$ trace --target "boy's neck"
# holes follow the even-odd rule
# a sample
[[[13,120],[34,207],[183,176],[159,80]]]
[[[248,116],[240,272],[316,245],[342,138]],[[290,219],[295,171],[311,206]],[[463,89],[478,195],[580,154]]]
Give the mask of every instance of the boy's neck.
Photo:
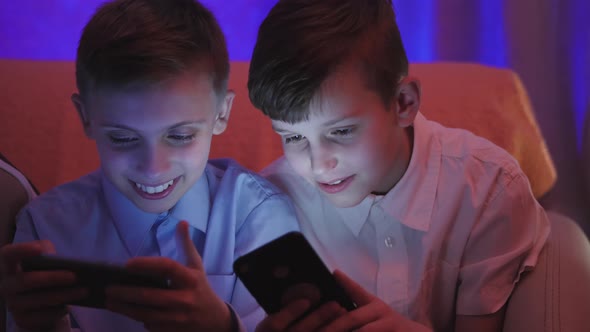
[[[407,153],[407,157],[405,163],[405,165],[401,168],[402,170],[396,177],[391,187],[385,192],[380,192],[376,191],[371,193],[379,196],[384,196],[394,188],[399,182],[407,171],[410,164],[413,153],[414,139],[414,126],[408,126],[405,131],[404,137],[406,138],[407,142],[406,146],[408,147]]]

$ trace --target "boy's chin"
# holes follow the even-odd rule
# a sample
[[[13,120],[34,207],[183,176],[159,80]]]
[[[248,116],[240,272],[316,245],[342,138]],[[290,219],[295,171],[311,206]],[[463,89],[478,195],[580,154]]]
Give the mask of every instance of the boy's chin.
[[[166,197],[159,199],[149,199],[141,196],[136,193],[130,193],[130,195],[126,195],[129,200],[139,209],[146,213],[159,214],[168,211],[174,207],[180,198],[177,193],[174,192]]]
[[[358,205],[367,197],[361,195],[357,196],[345,195],[332,195],[324,193],[321,194],[325,195],[332,204],[339,208],[350,208]]]
[[[165,199],[166,202],[162,201],[147,201],[149,200],[139,198],[138,200],[134,200],[133,202],[136,207],[145,212],[155,214],[159,214],[170,210],[174,206],[176,202],[172,202],[168,199]]]

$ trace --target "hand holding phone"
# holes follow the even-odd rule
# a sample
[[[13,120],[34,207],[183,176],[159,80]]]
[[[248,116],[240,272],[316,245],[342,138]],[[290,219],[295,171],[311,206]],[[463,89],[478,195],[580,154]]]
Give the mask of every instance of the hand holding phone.
[[[307,298],[312,304],[310,311],[330,301],[336,301],[344,308],[350,311],[356,308],[356,304],[352,301],[302,234],[298,232],[290,232],[237,259],[234,263],[234,271],[261,306],[269,314],[276,313],[287,304],[299,298]]]
[[[67,271],[47,271],[26,273],[22,271],[21,261],[43,254],[53,254],[55,250],[52,243],[46,240],[40,240],[13,244],[8,244],[0,248],[0,269],[2,273],[1,284],[1,296],[16,325],[22,329],[29,330],[55,330],[58,324],[68,313],[67,304],[84,298],[88,293],[85,289],[75,286],[75,275]]]
[[[210,284],[206,270],[201,257],[190,234],[190,226],[186,221],[182,221],[177,224],[176,242],[177,254],[182,257],[183,263],[164,257],[135,257],[126,262],[125,266],[131,270],[154,275],[164,276],[170,280],[171,290],[150,289],[140,292],[125,286],[113,286],[107,288],[108,309],[142,323],[148,330],[169,331],[217,331],[236,330],[239,323],[236,319],[232,319],[232,312],[226,303],[231,301],[230,294],[226,297],[221,297]],[[233,287],[235,280],[234,276],[228,274],[223,287]]]
[[[21,267],[24,272],[31,271],[52,271],[63,270],[73,272],[76,276],[76,282],[74,286],[88,289],[88,296],[81,300],[69,304],[99,308],[104,308],[105,295],[104,291],[107,286],[112,285],[127,285],[140,287],[165,288],[169,287],[167,280],[162,278],[140,273],[129,271],[125,267],[118,265],[95,262],[84,261],[68,258],[59,257],[54,255],[41,255],[26,258],[21,261]]]

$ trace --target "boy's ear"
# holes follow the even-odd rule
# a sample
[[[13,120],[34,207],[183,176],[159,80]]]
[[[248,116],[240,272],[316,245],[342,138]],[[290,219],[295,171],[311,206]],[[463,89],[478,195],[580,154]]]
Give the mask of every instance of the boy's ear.
[[[213,129],[213,134],[218,135],[222,133],[226,130],[235,94],[233,90],[228,90],[226,94],[220,102],[220,104],[218,108],[216,117]]]
[[[93,138],[89,119],[89,114],[88,116],[87,110],[83,102],[81,97],[78,93],[74,93],[71,97],[71,100],[73,104],[76,109],[80,119],[86,136],[90,138]]]
[[[398,86],[395,96],[394,105],[397,115],[398,125],[403,128],[411,126],[420,108],[421,98],[421,87],[418,79],[406,76]]]

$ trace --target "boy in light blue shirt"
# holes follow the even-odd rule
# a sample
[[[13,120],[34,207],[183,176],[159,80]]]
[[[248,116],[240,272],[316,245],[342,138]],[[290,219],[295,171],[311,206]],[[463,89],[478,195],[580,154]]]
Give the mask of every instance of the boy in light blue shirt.
[[[232,272],[234,259],[298,226],[289,200],[266,181],[229,160],[208,161],[211,137],[222,133],[227,126],[234,94],[227,90],[229,62],[223,33],[211,13],[194,0],[115,0],[101,6],[84,29],[77,52],[76,75],[78,90],[72,97],[87,136],[95,140],[101,163],[100,170],[47,192],[29,204],[19,215],[14,243],[1,249],[2,289],[9,313],[8,330],[87,331],[217,331],[252,330],[265,313]],[[21,259],[50,252],[79,259],[125,264],[130,270],[164,277],[170,280],[171,289],[110,286],[106,291],[106,310],[66,305],[85,297],[87,290],[74,286],[75,276],[67,271],[21,272]]]

